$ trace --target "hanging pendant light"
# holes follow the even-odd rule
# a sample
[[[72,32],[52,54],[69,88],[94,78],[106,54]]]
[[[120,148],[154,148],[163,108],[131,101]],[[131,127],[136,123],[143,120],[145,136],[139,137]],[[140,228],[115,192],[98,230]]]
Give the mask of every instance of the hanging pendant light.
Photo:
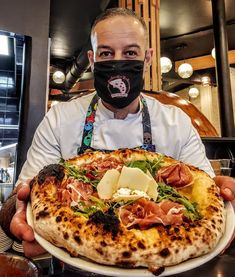
[[[194,98],[192,99],[196,99],[199,95],[199,89],[195,87],[191,87],[188,92],[189,97]]]
[[[193,73],[193,66],[192,68],[191,64],[187,63],[185,63],[181,64],[178,68],[178,74],[180,77],[185,79],[191,77]]]
[[[65,75],[62,71],[58,70],[54,72],[52,76],[53,81],[57,84],[62,84],[65,80]]]
[[[215,48],[213,48],[211,52],[212,57],[215,59],[216,55],[215,52]]]
[[[211,81],[210,77],[206,75],[207,76],[204,76],[201,78],[202,86],[210,86],[211,82]]]
[[[172,64],[171,60],[167,57],[161,57],[160,59],[161,73],[167,73],[171,70],[172,66]]]

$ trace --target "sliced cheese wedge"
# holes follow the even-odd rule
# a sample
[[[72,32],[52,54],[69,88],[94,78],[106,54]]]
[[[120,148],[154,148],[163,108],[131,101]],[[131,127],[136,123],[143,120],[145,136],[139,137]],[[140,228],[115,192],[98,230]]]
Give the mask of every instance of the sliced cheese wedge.
[[[132,190],[138,190],[142,191],[147,192],[148,187],[149,183],[151,180],[151,178],[141,170],[138,168],[132,168],[124,166],[123,166],[120,177],[118,181],[118,188],[128,188]]]
[[[108,170],[103,177],[97,186],[97,190],[98,194],[101,199],[109,199],[113,198],[117,201],[122,200],[126,201],[131,200],[135,200],[142,197],[149,198],[156,200],[158,195],[157,187],[158,187],[157,183],[149,172],[146,174],[138,168],[132,168],[123,166],[121,173],[115,169]],[[129,193],[118,192],[123,189],[127,191],[129,189]],[[136,191],[143,192],[143,195],[134,192]]]
[[[156,200],[158,196],[158,185],[156,181],[154,179],[150,172],[147,169],[147,174],[151,179],[151,180],[148,187],[147,192],[148,195],[151,199]]]
[[[120,176],[120,172],[119,171],[115,169],[110,169],[112,170],[108,170],[104,175],[97,186],[97,190],[98,194],[101,199],[111,199],[114,192],[116,192],[118,188],[118,181]]]

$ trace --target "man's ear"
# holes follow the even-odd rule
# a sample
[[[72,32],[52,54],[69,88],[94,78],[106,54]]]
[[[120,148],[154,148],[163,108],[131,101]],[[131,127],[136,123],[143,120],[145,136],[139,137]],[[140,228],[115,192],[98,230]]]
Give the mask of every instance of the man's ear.
[[[147,49],[145,53],[144,68],[144,73],[145,73],[147,72],[150,65],[151,65],[153,53],[153,49],[152,48],[148,48],[150,49]]]
[[[87,53],[88,57],[92,72],[93,72],[94,68],[94,52],[91,50],[90,49]]]

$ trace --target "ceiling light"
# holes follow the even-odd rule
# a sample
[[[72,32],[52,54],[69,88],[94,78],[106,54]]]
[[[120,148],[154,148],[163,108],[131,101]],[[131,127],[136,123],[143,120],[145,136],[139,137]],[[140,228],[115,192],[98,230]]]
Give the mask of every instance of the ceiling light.
[[[160,59],[161,73],[166,73],[170,71],[172,67],[172,63],[170,59],[167,57],[161,57]]]
[[[193,73],[193,69],[192,66],[188,63],[185,63],[181,64],[178,68],[178,73],[180,77],[185,79],[190,77],[190,75],[191,77]]]
[[[188,95],[192,98],[194,99],[198,97],[199,96],[199,92],[198,88],[195,87],[191,87],[188,92]]]
[[[59,71],[55,71],[52,76],[53,81],[58,84],[62,84],[65,80],[65,74],[61,71],[57,70]]]
[[[0,54],[3,55],[9,55],[8,41],[8,37],[3,35],[0,35]]]
[[[204,76],[201,78],[202,86],[209,86],[211,82],[211,80],[209,76]]]
[[[215,59],[216,56],[215,49],[214,47],[211,52],[212,57]]]

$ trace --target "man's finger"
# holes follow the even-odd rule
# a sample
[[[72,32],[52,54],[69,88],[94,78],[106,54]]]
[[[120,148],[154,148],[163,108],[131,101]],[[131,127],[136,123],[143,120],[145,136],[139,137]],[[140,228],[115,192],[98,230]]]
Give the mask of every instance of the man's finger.
[[[30,188],[28,184],[27,183],[23,183],[25,184],[22,184],[18,191],[17,196],[18,199],[22,201],[24,201],[28,200],[30,193]]]
[[[23,241],[24,256],[25,255],[27,257],[33,257],[46,253],[46,250],[41,246],[40,246],[35,240],[31,242],[25,241]]]
[[[15,236],[20,240],[24,240],[29,241],[29,242],[34,240],[34,233],[31,227],[27,224],[26,219],[26,206],[27,204],[22,201],[18,201],[18,207],[17,211],[12,220],[10,225],[10,229],[11,233]]]
[[[220,191],[221,195],[224,199],[224,200],[228,201],[232,201],[235,197],[235,179],[231,177],[227,176],[217,176],[213,178],[217,186],[220,187]]]
[[[230,190],[232,189],[225,187],[222,186],[220,189],[220,193],[224,200],[229,201],[233,200],[234,199],[234,195],[233,191]]]

